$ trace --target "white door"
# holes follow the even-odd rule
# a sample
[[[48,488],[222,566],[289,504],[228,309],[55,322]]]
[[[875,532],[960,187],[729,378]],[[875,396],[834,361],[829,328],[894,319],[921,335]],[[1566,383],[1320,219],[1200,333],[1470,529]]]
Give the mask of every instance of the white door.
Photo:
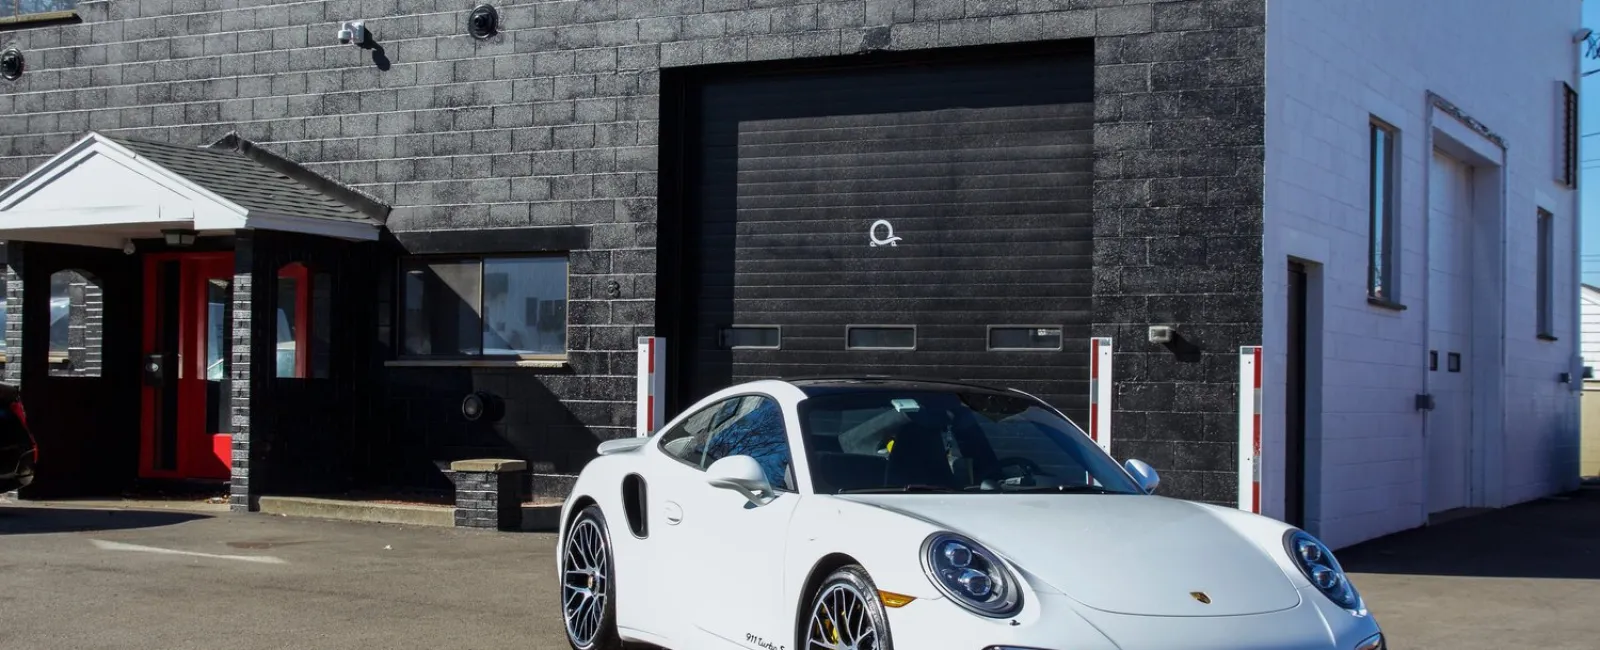
[[[781,603],[789,522],[800,498],[793,479],[791,447],[780,402],[766,395],[746,395],[729,399],[686,421],[684,430],[665,433],[665,449],[682,461],[663,486],[662,507],[671,511],[666,525],[675,528],[672,559],[663,562],[655,573],[674,593],[663,597],[692,600],[694,615],[686,617],[698,633],[711,636],[701,643],[767,647],[763,642],[783,647],[792,634],[793,603]],[[736,491],[708,485],[704,471],[719,459],[733,455],[747,455],[757,460],[776,489],[776,499],[758,506]]]
[[[1473,392],[1471,379],[1475,360],[1471,354],[1473,313],[1472,270],[1473,191],[1471,166],[1435,150],[1430,173],[1428,221],[1428,348],[1430,352],[1430,387],[1436,406],[1428,415],[1426,434],[1429,513],[1469,506],[1469,473],[1473,418]]]

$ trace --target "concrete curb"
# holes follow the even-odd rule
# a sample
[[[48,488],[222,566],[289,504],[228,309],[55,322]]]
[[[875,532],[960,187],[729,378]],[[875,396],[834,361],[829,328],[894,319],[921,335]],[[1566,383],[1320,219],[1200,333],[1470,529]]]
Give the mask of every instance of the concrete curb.
[[[380,503],[306,497],[262,496],[259,501],[259,512],[263,514],[420,526],[455,527],[455,508],[451,506]],[[522,505],[522,532],[554,532],[558,530],[561,504]]]
[[[414,505],[349,501],[304,497],[286,497],[262,496],[259,500],[259,511],[263,514],[423,526],[454,527],[454,508],[449,506]]]

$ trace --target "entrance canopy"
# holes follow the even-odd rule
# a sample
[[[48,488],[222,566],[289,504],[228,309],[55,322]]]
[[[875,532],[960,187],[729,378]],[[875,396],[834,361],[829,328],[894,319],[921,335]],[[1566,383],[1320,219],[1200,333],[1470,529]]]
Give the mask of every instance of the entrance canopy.
[[[361,241],[376,240],[389,207],[265,150],[233,133],[209,147],[183,146],[91,133],[0,192],[0,240],[30,241],[121,249],[131,240],[162,237],[165,230],[189,230],[201,235],[230,233],[242,229],[264,229]]]

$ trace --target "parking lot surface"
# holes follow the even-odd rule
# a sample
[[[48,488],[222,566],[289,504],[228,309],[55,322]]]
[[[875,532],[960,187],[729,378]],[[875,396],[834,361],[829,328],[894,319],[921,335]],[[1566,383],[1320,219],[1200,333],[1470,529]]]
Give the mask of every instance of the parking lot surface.
[[[418,648],[527,649],[566,647],[554,593],[553,534],[511,534],[248,515],[0,504],[0,647],[8,650],[59,649],[149,649]]]
[[[43,649],[386,648],[558,649],[566,646],[556,606],[552,535],[499,533],[231,514],[0,503],[0,649]],[[1593,650],[1600,645],[1600,492],[1592,489],[1556,500],[1545,500],[1385,538],[1339,552],[1397,649],[1469,650],[1532,647],[1548,650]]]

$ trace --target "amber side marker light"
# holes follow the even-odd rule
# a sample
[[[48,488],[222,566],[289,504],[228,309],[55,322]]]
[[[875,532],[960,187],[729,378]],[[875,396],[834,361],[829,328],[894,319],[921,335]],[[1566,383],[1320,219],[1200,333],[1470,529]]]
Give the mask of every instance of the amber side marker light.
[[[879,590],[878,593],[882,602],[886,607],[893,608],[897,608],[902,607],[916,599],[910,596]]]

